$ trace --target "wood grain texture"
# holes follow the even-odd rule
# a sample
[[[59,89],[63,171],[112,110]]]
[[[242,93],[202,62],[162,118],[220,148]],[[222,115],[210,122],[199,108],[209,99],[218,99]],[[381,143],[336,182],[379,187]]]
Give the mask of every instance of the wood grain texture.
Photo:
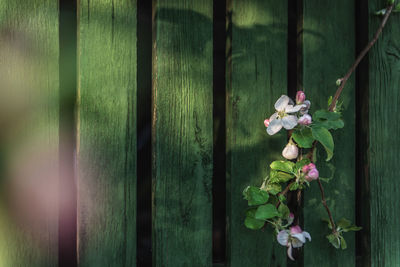
[[[213,136],[212,111],[213,94],[212,80],[213,76],[212,45],[212,0],[199,1],[171,0],[154,3],[153,8],[154,16],[153,61],[153,251],[153,266],[211,266],[212,260],[212,140]]]
[[[58,117],[59,87],[58,64],[59,49],[58,42],[58,7],[56,1],[48,0],[0,0],[0,146],[0,266],[29,266],[38,267],[57,266],[58,242],[58,200],[57,196],[58,170]]]
[[[400,188],[397,184],[399,160],[398,148],[400,147],[400,142],[396,135],[400,130],[398,119],[400,96],[399,90],[400,82],[400,17],[395,13],[389,19],[379,40],[370,52],[369,61],[369,133],[370,137],[369,158],[370,188],[371,198],[370,202],[371,208],[371,266],[400,266],[400,234],[399,230],[400,220],[398,213],[400,205],[397,200],[400,195]],[[385,6],[385,1],[369,0],[369,33],[370,39],[380,24],[381,18],[371,15]]]
[[[79,63],[78,94],[78,216],[78,244],[79,266],[136,266],[136,260],[136,1],[126,0],[121,1],[107,0],[81,0],[79,8],[79,32],[78,59]]]
[[[335,81],[343,76],[355,59],[355,38],[354,1],[343,0],[333,1],[312,1],[306,0],[303,9],[304,14],[303,29],[303,84],[307,97],[312,103],[311,108],[313,112],[321,108],[327,108],[328,97],[334,94],[336,90]],[[328,183],[323,183],[328,204],[336,221],[344,217],[355,223],[355,86],[353,75],[347,84],[340,98],[344,103],[343,117],[345,124],[345,128],[338,130],[333,133],[335,144],[335,154],[331,162],[336,168],[333,179]],[[355,238],[352,232],[344,234],[348,247],[346,251],[338,250],[331,246],[325,236],[330,233],[326,223],[321,221],[321,218],[329,218],[322,205],[320,192],[317,183],[312,183],[311,188],[306,190],[304,198],[304,229],[312,235],[312,242],[306,244],[304,248],[304,266],[355,266]],[[316,164],[320,171],[321,177],[329,177],[331,171],[327,167],[324,159],[325,155],[322,147],[318,147],[321,158]]]
[[[227,194],[228,236],[227,251],[229,266],[283,266],[286,262],[286,249],[278,244],[269,227],[265,232],[248,230],[244,225],[245,212],[247,205],[242,196],[243,189],[248,185],[260,185],[267,174],[269,164],[275,159],[280,157],[287,137],[285,130],[274,136],[267,135],[263,120],[273,114],[275,101],[283,94],[287,94],[287,1],[246,1],[232,0],[228,10],[230,22],[231,40],[227,50],[231,49],[231,55],[228,59],[227,74],[227,168]]]

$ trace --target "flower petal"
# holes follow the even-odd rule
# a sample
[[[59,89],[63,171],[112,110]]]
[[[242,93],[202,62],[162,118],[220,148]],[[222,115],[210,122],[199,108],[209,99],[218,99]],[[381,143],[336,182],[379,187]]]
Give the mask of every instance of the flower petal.
[[[297,105],[295,106],[291,105],[287,105],[285,108],[285,112],[288,113],[294,113],[299,111],[303,108],[306,108],[306,105],[302,104],[301,105]]]
[[[288,115],[282,118],[282,125],[285,129],[289,130],[294,128],[297,124],[297,122],[298,118],[296,116],[292,115]]]
[[[273,120],[277,119],[278,115],[277,111],[275,114],[274,112],[273,116],[272,114],[270,118],[269,117],[270,122]]]
[[[302,232],[304,233],[302,233],[304,237],[308,239],[310,241],[311,241],[311,237],[309,233],[304,231]]]
[[[302,247],[304,243],[303,243],[299,240],[295,238],[292,238],[291,245],[292,243],[293,248],[297,248]]]
[[[278,233],[277,238],[278,243],[282,245],[282,246],[286,246],[288,245],[289,233],[288,235],[287,231],[283,230]]]
[[[279,111],[284,111],[290,100],[289,96],[283,95],[276,101],[275,105],[275,109]]]
[[[293,241],[297,240],[296,239],[300,241],[301,243],[305,243],[306,241],[306,240],[302,233],[297,233],[299,234],[291,234],[292,238],[293,236]],[[295,245],[294,247],[296,247]]]
[[[294,261],[295,261],[295,260],[292,255],[292,246],[289,244],[287,251],[287,254],[290,259]]]
[[[269,135],[273,135],[280,131],[282,127],[282,120],[279,118],[278,118],[271,121],[270,122],[268,127],[267,128],[267,132]]]

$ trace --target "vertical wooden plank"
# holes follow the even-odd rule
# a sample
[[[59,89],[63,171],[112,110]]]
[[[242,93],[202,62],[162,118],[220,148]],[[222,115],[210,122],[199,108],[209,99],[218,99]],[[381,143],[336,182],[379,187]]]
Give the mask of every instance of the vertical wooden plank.
[[[57,266],[58,230],[58,120],[59,87],[58,64],[59,49],[58,42],[58,7],[56,1],[48,0],[0,0],[0,154],[0,266]]]
[[[79,59],[78,81],[79,85],[78,100],[79,110],[78,125],[78,239],[79,266],[136,266],[136,119],[136,1],[128,0],[119,1],[111,0],[81,0],[79,7],[79,22],[78,53]]]
[[[328,1],[306,0],[304,4],[303,39],[303,84],[307,97],[312,103],[311,107],[312,111],[327,107],[328,97],[334,94],[336,90],[335,81],[344,75],[355,59],[355,2],[346,0]],[[343,217],[355,222],[355,88],[353,75],[347,84],[340,99],[344,104],[343,118],[345,123],[345,128],[338,130],[333,133],[335,144],[335,155],[331,162],[336,168],[333,179],[328,183],[323,183],[327,197],[327,201],[336,221]],[[355,243],[354,232],[344,234],[348,247],[345,251],[335,249],[325,237],[330,233],[326,223],[320,220],[328,217],[322,205],[320,193],[317,183],[312,183],[311,188],[306,190],[304,198],[304,229],[312,235],[312,242],[306,244],[304,251],[304,266],[355,266]],[[315,164],[320,170],[322,177],[327,177],[331,174],[323,158]],[[320,148],[321,156],[325,152]]]
[[[400,17],[395,13],[389,19],[379,40],[371,51],[369,58],[369,137],[369,163],[371,199],[371,266],[400,266],[400,245],[398,241],[400,237],[399,227],[400,223],[398,212],[400,205],[397,200],[400,195],[400,188],[397,183],[399,160],[398,148],[400,147],[400,142],[396,135],[400,130],[400,125],[398,121],[398,117],[400,98],[399,90],[400,80]],[[369,36],[372,38],[382,19],[371,14],[385,6],[385,1],[371,0],[369,4]]]
[[[171,0],[154,3],[153,10],[155,15],[154,19],[153,74],[153,232],[153,265],[158,266],[211,266],[212,244],[212,140],[213,136],[212,111],[212,65],[212,7],[212,0],[199,1]]]
[[[228,60],[227,75],[227,175],[228,253],[228,260],[231,266],[281,266],[286,264],[286,249],[278,244],[269,228],[265,232],[248,230],[243,224],[247,205],[242,196],[243,189],[248,185],[260,185],[268,173],[268,166],[274,159],[279,158],[287,137],[284,131],[272,137],[267,134],[262,121],[272,114],[275,101],[283,94],[287,94],[287,1],[246,1],[232,0],[227,13],[231,19],[230,23],[231,37],[231,56]]]

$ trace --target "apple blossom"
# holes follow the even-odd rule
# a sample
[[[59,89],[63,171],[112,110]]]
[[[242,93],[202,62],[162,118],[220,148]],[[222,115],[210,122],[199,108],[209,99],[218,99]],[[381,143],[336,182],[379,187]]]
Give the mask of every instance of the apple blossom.
[[[293,102],[287,95],[283,95],[276,101],[275,106],[276,111],[269,119],[269,124],[267,128],[267,132],[269,135],[273,135],[280,131],[282,127],[288,130],[293,129],[297,124],[298,119],[296,115],[289,115],[292,113],[296,113],[307,106],[303,104],[293,106]]]
[[[269,119],[265,119],[264,122],[265,127],[268,127],[270,122],[270,120]]]
[[[305,242],[306,244],[306,240],[307,238],[310,242],[311,241],[311,237],[309,233],[304,231],[300,228],[301,227],[297,225],[289,228],[291,229],[289,230],[281,230],[277,235],[277,239],[278,243],[284,246],[288,247],[287,253],[288,257],[292,260],[294,260],[293,256],[292,255],[292,248],[297,248],[302,247]]]

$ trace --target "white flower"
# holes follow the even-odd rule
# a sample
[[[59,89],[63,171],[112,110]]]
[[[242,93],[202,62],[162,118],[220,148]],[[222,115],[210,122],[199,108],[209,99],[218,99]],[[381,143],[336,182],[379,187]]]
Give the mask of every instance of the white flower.
[[[269,120],[270,122],[267,131],[269,135],[273,135],[280,131],[282,127],[288,130],[293,129],[297,124],[297,120],[298,120],[297,116],[293,115],[289,115],[290,113],[294,113],[298,112],[301,108],[307,107],[303,104],[293,106],[294,102],[286,95],[283,95],[276,101],[275,106],[276,112],[271,116]]]
[[[309,233],[301,230],[300,226],[296,225],[297,226],[290,227],[290,231],[288,230],[283,230],[278,233],[277,237],[277,241],[283,246],[289,247],[288,248],[287,253],[288,257],[292,260],[294,260],[293,256],[292,255],[292,248],[297,248],[302,247],[305,242],[306,244],[306,238],[310,241],[311,241],[311,237]]]

